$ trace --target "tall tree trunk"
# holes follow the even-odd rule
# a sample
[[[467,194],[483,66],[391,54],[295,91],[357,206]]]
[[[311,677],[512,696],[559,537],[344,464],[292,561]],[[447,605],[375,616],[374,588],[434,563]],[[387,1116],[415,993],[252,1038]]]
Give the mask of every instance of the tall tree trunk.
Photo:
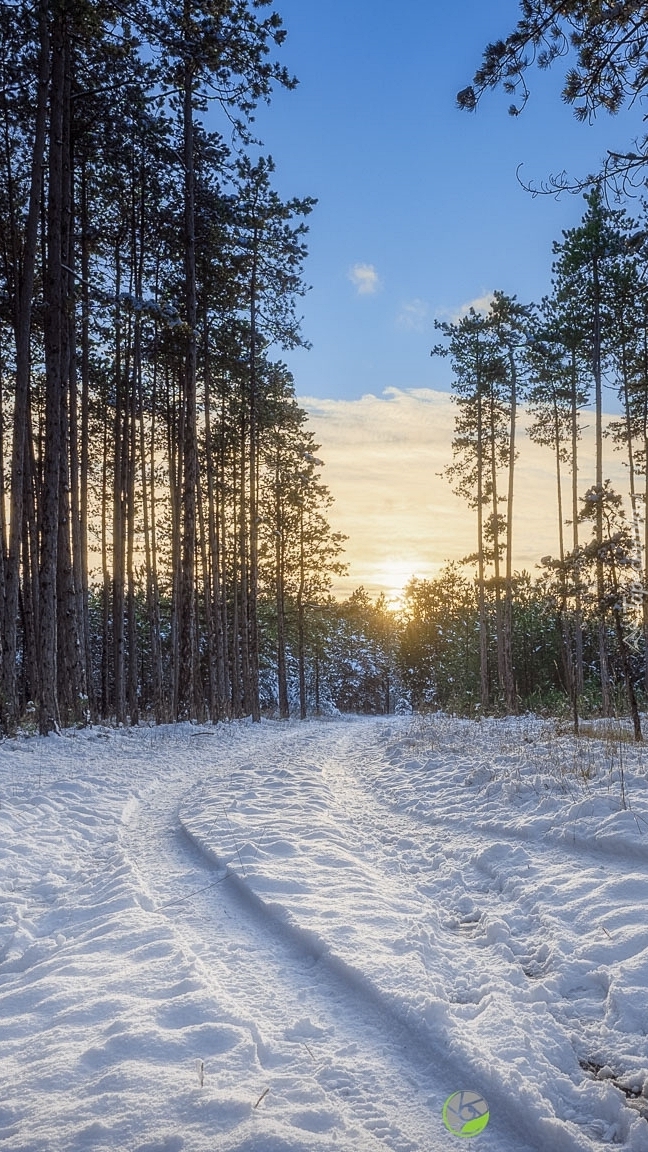
[[[490,448],[490,463],[492,498],[492,524],[494,576],[496,612],[497,646],[498,679],[500,690],[504,690],[505,684],[504,632],[501,587],[498,492],[497,469],[497,453],[495,419],[495,401],[492,383],[489,392],[489,426]]]
[[[101,551],[102,573],[102,634],[101,657],[101,715],[106,720],[112,712],[110,666],[111,621],[110,616],[111,590],[111,581],[108,557],[108,479],[109,473],[108,456],[109,420],[108,404],[105,404],[103,414],[103,440],[101,506]]]
[[[571,448],[572,504],[572,544],[574,555],[578,555],[579,542],[578,521],[579,508],[578,489],[578,415],[577,392],[577,371],[576,350],[571,349]],[[575,693],[577,698],[584,690],[582,610],[580,586],[580,570],[577,564],[575,575],[576,585],[574,623]]]
[[[195,171],[193,109],[193,67],[187,59],[184,68],[183,94],[185,302],[188,330],[184,377],[184,416],[182,518],[182,547],[179,598],[179,636],[178,719],[195,718],[197,711],[197,686],[195,682],[196,647],[196,607],[195,584],[197,455],[196,400],[197,351],[196,346],[197,308],[195,232]],[[184,0],[184,22],[188,32],[191,27],[191,4]]]
[[[579,728],[578,713],[578,692],[576,672],[572,657],[568,618],[565,564],[565,552],[561,462],[562,440],[559,413],[555,389],[552,396],[553,406],[554,451],[555,455],[560,568],[560,621],[562,654],[565,683],[572,707],[575,735],[578,735]]]
[[[483,484],[483,403],[478,352],[477,369],[477,515],[478,557],[478,592],[480,667],[480,702],[482,711],[488,710],[490,699],[488,664],[488,640],[485,597],[484,529],[483,520],[484,501]]]
[[[140,367],[140,352],[141,326],[139,318],[136,316],[133,347],[133,373],[129,403],[129,418],[127,460],[127,484],[126,499],[127,521],[126,560],[127,588],[128,665],[127,697],[130,725],[139,724],[139,707],[138,644],[136,614],[136,588],[134,564],[135,522],[136,513],[135,484],[137,461],[136,423],[137,405],[137,378]]]
[[[240,571],[243,563],[239,553],[241,534],[238,521],[239,517],[239,496],[237,486],[237,457],[236,448],[234,444],[232,454],[232,574],[231,578],[232,600],[231,645],[231,672],[232,716],[237,719],[243,715],[243,703],[244,699],[241,666],[241,625],[240,621],[241,583]]]
[[[251,712],[253,721],[260,722],[259,683],[259,647],[257,610],[258,588],[258,535],[257,478],[257,265],[259,238],[259,229],[255,226],[253,230],[253,258],[250,289],[250,442],[249,465],[249,549],[250,563],[249,568],[248,615],[250,635],[249,646]]]
[[[0,721],[11,729],[18,720],[16,684],[17,623],[20,575],[20,551],[23,527],[24,470],[26,454],[26,430],[29,417],[30,341],[39,221],[41,210],[43,182],[43,165],[47,127],[47,111],[50,70],[49,1],[41,0],[38,9],[38,81],[31,165],[29,199],[22,257],[22,274],[17,286],[15,321],[16,353],[10,500],[10,522],[7,554],[4,611],[2,626],[2,688],[0,702],[4,700],[4,716],[0,714]],[[56,50],[62,52],[59,35]]]
[[[285,548],[282,510],[279,444],[277,444],[275,463],[275,587],[277,622],[277,665],[279,718],[289,719],[289,704],[286,663],[286,634],[284,580]]]
[[[151,405],[151,455],[150,464],[151,508],[149,525],[149,508],[146,447],[142,376],[140,363],[137,378],[139,432],[140,436],[140,455],[143,525],[146,578],[146,597],[151,655],[151,675],[153,710],[157,723],[162,723],[165,717],[163,693],[163,674],[161,654],[161,645],[155,538],[155,423],[156,401],[156,374],[154,365]]]
[[[305,720],[307,716],[306,681],[305,676],[305,606],[304,602],[305,588],[305,549],[303,515],[303,505],[300,504],[299,515],[300,540],[299,563],[299,583],[297,599],[298,623],[298,664],[300,711],[300,719]]]
[[[207,528],[209,549],[211,560],[211,585],[205,587],[205,596],[211,597],[211,615],[212,619],[215,668],[215,697],[213,703],[213,719],[222,719],[226,714],[225,702],[226,698],[225,679],[226,651],[224,641],[221,596],[221,543],[219,527],[219,515],[215,495],[214,447],[212,434],[211,411],[211,368],[209,350],[209,333],[206,309],[203,322],[204,348],[203,352],[204,362],[205,453],[207,486]]]
[[[64,99],[67,44],[64,12],[58,4],[54,12],[52,32],[52,63],[50,88],[49,177],[47,212],[47,256],[44,289],[44,332],[46,379],[45,400],[45,434],[41,512],[41,550],[39,580],[39,642],[40,656],[39,725],[41,734],[46,734],[60,723],[57,689],[57,551],[59,527],[59,498],[62,445],[61,440],[61,400],[64,384],[63,348],[67,321],[64,304],[62,258],[64,126]]]
[[[115,402],[114,427],[113,514],[112,535],[113,539],[112,576],[113,686],[113,705],[117,724],[124,724],[126,720],[125,675],[125,637],[124,618],[125,596],[125,479],[127,447],[127,425],[128,421],[122,358],[122,322],[120,298],[121,288],[121,262],[120,241],[118,240],[115,252],[116,285],[115,348]]]
[[[512,713],[517,712],[517,705],[513,659],[513,604],[512,571],[513,514],[514,492],[514,473],[516,456],[517,370],[513,351],[509,348],[509,361],[511,377],[508,477],[506,534],[506,564],[503,651],[505,702],[507,710]]]
[[[594,300],[593,363],[595,387],[596,487],[600,495],[603,489],[603,447],[602,424],[602,374],[601,351],[601,300],[598,256],[595,252],[592,262]],[[598,625],[599,656],[602,712],[605,717],[611,715],[611,699],[605,622],[601,614]],[[602,500],[597,501],[596,539],[600,555],[603,536],[603,511]],[[598,559],[596,569],[598,603],[602,606],[604,593],[604,576],[602,559]]]
[[[91,720],[95,720],[97,715],[97,701],[94,681],[89,609],[89,584],[88,539],[89,512],[88,503],[90,459],[90,344],[89,340],[90,322],[89,275],[90,255],[90,245],[88,233],[88,203],[85,159],[81,167],[80,209],[81,279],[81,435],[79,517],[81,580],[81,610],[85,648],[86,689]]]
[[[63,248],[69,292],[66,301],[63,388],[61,398],[61,436],[62,450],[60,475],[58,563],[58,596],[60,651],[58,672],[59,700],[66,699],[66,709],[70,722],[81,723],[87,719],[87,698],[81,586],[81,546],[79,512],[79,474],[76,345],[76,321],[74,303],[74,265],[75,257],[74,226],[75,210],[73,190],[73,142],[71,138],[71,71],[68,57],[65,87],[64,135],[67,145],[64,157],[63,179],[64,225]]]
[[[252,717],[254,705],[250,658],[249,587],[249,562],[248,545],[249,541],[248,520],[249,512],[246,489],[246,433],[245,418],[243,414],[241,424],[240,447],[241,459],[240,476],[239,543],[239,555],[240,577],[239,589],[240,597],[239,617],[241,664],[241,675],[245,714]]]

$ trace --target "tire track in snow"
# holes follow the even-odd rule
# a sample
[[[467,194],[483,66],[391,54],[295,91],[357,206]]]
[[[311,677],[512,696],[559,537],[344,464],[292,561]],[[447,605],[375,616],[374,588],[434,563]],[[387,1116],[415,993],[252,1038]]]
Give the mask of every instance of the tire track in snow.
[[[510,959],[519,965],[528,981],[544,982],[554,995],[543,998],[557,1023],[572,1029],[574,1046],[582,1066],[591,1061],[627,1069],[619,1081],[627,1095],[627,1084],[641,1084],[646,1053],[640,1012],[646,989],[639,975],[639,987],[625,987],[620,971],[625,961],[638,961],[648,945],[648,932],[636,926],[627,912],[635,896],[648,902],[648,869],[645,852],[635,846],[591,845],[586,841],[555,836],[545,839],[497,821],[470,822],[401,808],[393,788],[376,791],[378,762],[389,774],[384,745],[377,740],[371,749],[359,748],[349,772],[349,758],[329,757],[325,766],[330,787],[344,796],[345,809],[355,814],[358,831],[363,830],[370,850],[385,871],[396,866],[404,883],[438,905],[445,895],[437,877],[440,872],[448,877],[442,933],[462,937],[462,944],[486,961],[491,972],[500,971],[503,985],[510,976]],[[479,1004],[480,998],[460,978],[449,998],[457,1004]],[[616,1139],[605,1120],[595,1118],[583,1127],[594,1139],[608,1132],[607,1140]],[[646,1100],[629,1097],[629,1108],[648,1118]],[[627,1033],[635,1031],[636,1051],[633,1059]],[[426,833],[431,838],[425,849],[420,842]],[[610,1041],[617,1024],[621,1031]],[[518,873],[511,875],[512,862]]]
[[[431,839],[423,851],[431,874],[445,860],[462,867],[461,877],[467,889],[475,891],[478,903],[489,901],[488,911],[512,912],[533,905],[526,914],[529,929],[543,942],[537,948],[542,954],[538,960],[535,947],[519,953],[519,960],[528,977],[536,978],[548,971],[546,952],[547,932],[555,918],[555,910],[563,905],[558,889],[573,887],[576,873],[584,890],[583,903],[589,892],[612,882],[627,886],[629,861],[622,847],[616,855],[609,844],[598,848],[565,838],[539,838],[496,821],[473,821],[439,818],[432,822],[418,811],[403,810],[386,794],[377,795],[370,785],[371,773],[366,771],[367,761],[384,760],[384,749],[376,744],[370,757],[365,748],[356,761],[366,773],[361,783],[356,773],[346,772],[336,757],[325,762],[333,790],[341,785],[346,803],[354,793],[360,817],[357,825],[369,835],[373,851],[382,856],[386,869],[396,864],[407,881],[425,896],[427,890],[421,862],[421,836],[426,830]],[[484,928],[475,912],[447,907],[448,930],[469,935]],[[633,873],[640,873],[648,896],[648,863],[631,853]],[[519,869],[516,879],[510,880],[510,851]],[[614,934],[600,925],[601,941],[614,941]],[[593,923],[590,915],[579,936],[591,934]]]
[[[285,884],[280,875],[290,876],[290,859],[283,859],[290,827],[300,836],[298,791],[304,788],[304,818],[314,822],[306,838],[313,863],[306,865],[300,856],[301,875],[315,876],[323,855],[329,859],[337,852],[339,865],[346,859],[345,837],[353,860],[370,862],[360,870],[391,891],[385,894],[385,915],[393,917],[395,893],[403,892],[412,929],[403,940],[404,964],[400,966],[392,945],[391,960],[384,951],[377,967],[370,962],[365,978],[398,1016],[411,1020],[413,1011],[440,1008],[450,1044],[455,1045],[479,1080],[479,1060],[493,1062],[486,1094],[492,1091],[501,1115],[508,1110],[523,1124],[524,1110],[516,1107],[516,1091],[532,1099],[546,1091],[546,1104],[538,1109],[538,1124],[550,1124],[541,1147],[592,1148],[591,1138],[617,1141],[619,1134],[612,1118],[614,1111],[603,1099],[604,1085],[592,1086],[584,1112],[580,1095],[583,1078],[564,1030],[534,1015],[532,1002],[548,1016],[557,998],[528,994],[519,986],[532,983],[510,951],[511,936],[501,916],[487,925],[486,939],[457,941],[463,930],[476,927],[482,913],[475,914],[475,902],[466,896],[466,888],[478,889],[478,906],[487,901],[501,913],[504,896],[491,874],[502,848],[490,840],[465,833],[463,842],[448,852],[447,836],[436,846],[431,860],[422,858],[420,840],[421,820],[413,824],[411,813],[394,812],[370,794],[357,777],[365,760],[374,766],[384,751],[369,741],[370,729],[367,722],[334,727],[320,743],[295,745],[290,770],[270,773],[261,768],[252,783],[232,777],[227,793],[233,805],[232,813],[247,841],[242,847],[246,865],[252,868],[252,888],[260,886],[261,898],[289,908],[292,922],[302,926],[315,923],[315,932],[355,968],[359,956],[357,944],[347,939],[344,918],[329,901],[330,910],[312,914],[312,882],[303,897],[299,885]],[[502,1062],[495,1049],[479,1044],[477,1059],[470,1057],[472,1037],[483,1019],[493,1035],[493,1012],[497,1021],[495,1032],[509,1019],[512,1054],[518,1061],[530,1037],[535,1041],[529,1073],[520,1079],[514,1067]],[[238,862],[232,854],[230,829],[219,817],[215,822],[192,819],[198,843],[221,859],[230,860],[233,873],[242,873],[244,864],[237,846]],[[461,889],[461,899],[454,925],[438,918],[436,904],[447,904],[444,888],[424,882],[454,853],[454,873],[449,876],[447,888]],[[277,789],[274,802],[279,841],[272,845],[257,869],[249,853],[261,831],[265,803],[272,809],[272,789]],[[372,905],[380,915],[380,900],[367,899],[366,883],[359,872],[360,882],[352,880],[347,895],[356,891],[365,925],[371,934]],[[337,820],[340,834],[327,841],[324,825],[327,804],[330,830]],[[318,782],[313,760],[319,754],[328,790]],[[509,905],[518,914],[515,928],[520,929],[520,894],[512,893]],[[403,995],[407,970],[414,976],[415,995]],[[553,1055],[539,1057],[538,1044],[542,1035]],[[476,881],[467,876],[466,867],[484,866]],[[424,971],[423,979],[411,966],[417,958]],[[341,895],[344,900],[345,869],[341,869]],[[475,981],[475,956],[482,971]],[[536,1082],[535,1074],[542,1064],[542,1080]],[[416,894],[418,901],[406,899],[408,890]],[[270,794],[261,804],[259,789]],[[524,1024],[516,1021],[522,1008]],[[208,810],[213,801],[207,789]],[[448,1013],[444,1003],[456,1006]],[[552,1083],[558,1076],[561,1088]],[[393,851],[382,841],[391,841]],[[335,916],[335,924],[325,917]],[[273,862],[273,851],[280,853]]]
[[[435,1152],[447,1149],[447,1136],[440,1120],[441,1105],[455,1085],[450,1074],[436,1064],[431,1066],[431,1053],[416,1046],[409,1030],[388,1019],[308,946],[291,935],[228,878],[204,891],[215,869],[180,829],[175,818],[187,784],[169,790],[163,785],[155,787],[137,810],[130,806],[123,834],[123,845],[150,897],[195,954],[221,1000],[223,991],[232,1004],[232,1019],[246,1024],[255,1038],[259,1062],[274,1097],[287,1099],[310,1083],[315,1106],[292,1107],[292,1124],[298,1131],[325,1125],[322,1102],[342,1115],[348,1135],[357,1130],[353,1148],[399,1152]],[[290,732],[282,740],[291,756],[297,733]],[[249,748],[238,760],[250,762]]]

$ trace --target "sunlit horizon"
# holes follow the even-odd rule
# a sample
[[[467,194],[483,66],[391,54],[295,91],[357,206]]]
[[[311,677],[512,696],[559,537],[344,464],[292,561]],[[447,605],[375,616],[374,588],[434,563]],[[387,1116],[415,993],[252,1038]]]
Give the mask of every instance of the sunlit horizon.
[[[434,579],[448,562],[459,562],[476,550],[476,514],[454,493],[444,472],[452,460],[452,442],[456,409],[450,394],[441,390],[390,388],[380,395],[368,393],[356,401],[300,397],[320,447],[318,454],[323,460],[322,478],[335,498],[329,516],[334,529],[348,535],[344,551],[349,573],[333,580],[332,594],[343,600],[361,585],[373,599],[382,593],[396,606],[411,578]],[[526,429],[528,418],[523,407],[519,412],[513,540],[514,568],[537,576],[541,557],[559,554],[555,465],[552,451],[530,441]],[[579,451],[579,491],[581,496],[594,481],[593,420],[584,426]],[[608,438],[605,443],[604,475],[623,496],[627,490],[627,470],[621,453],[614,450]],[[567,511],[571,474],[563,471],[563,503]]]

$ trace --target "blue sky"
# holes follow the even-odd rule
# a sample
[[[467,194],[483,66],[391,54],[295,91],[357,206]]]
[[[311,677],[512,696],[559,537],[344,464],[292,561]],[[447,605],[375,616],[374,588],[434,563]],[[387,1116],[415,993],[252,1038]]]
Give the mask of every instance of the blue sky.
[[[523,115],[515,119],[506,114],[510,99],[500,92],[487,96],[475,115],[455,110],[455,93],[470,81],[485,43],[507,33],[519,13],[516,0],[465,0],[451,5],[435,0],[403,0],[396,6],[383,0],[275,0],[289,34],[281,58],[301,80],[296,92],[276,94],[270,107],[259,110],[256,129],[276,161],[275,185],[282,196],[313,195],[320,200],[312,215],[306,278],[312,289],[303,301],[304,333],[314,347],[283,355],[295,375],[297,394],[353,400],[369,392],[380,395],[385,388],[449,387],[450,365],[430,359],[434,317],[445,318],[497,287],[523,300],[538,299],[550,287],[551,242],[580,219],[583,207],[581,197],[531,198],[515,179],[519,163],[526,178],[539,180],[564,168],[579,174],[595,170],[607,147],[627,145],[640,128],[640,110],[582,126],[560,99],[562,62],[546,74],[532,73],[532,97]]]

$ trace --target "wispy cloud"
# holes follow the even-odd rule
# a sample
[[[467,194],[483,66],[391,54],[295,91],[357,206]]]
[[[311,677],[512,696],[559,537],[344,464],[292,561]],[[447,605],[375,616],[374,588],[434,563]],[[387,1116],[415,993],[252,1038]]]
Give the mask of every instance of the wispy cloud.
[[[348,278],[355,285],[358,295],[368,295],[375,294],[381,286],[381,282],[377,272],[373,264],[356,263],[348,271]]]
[[[468,314],[471,309],[478,313],[487,313],[494,298],[493,291],[489,291],[463,304],[457,309],[453,311],[448,310],[446,314],[452,323],[456,323]]]
[[[429,306],[426,301],[416,298],[403,304],[396,319],[397,326],[407,331],[423,332],[429,327]]]

